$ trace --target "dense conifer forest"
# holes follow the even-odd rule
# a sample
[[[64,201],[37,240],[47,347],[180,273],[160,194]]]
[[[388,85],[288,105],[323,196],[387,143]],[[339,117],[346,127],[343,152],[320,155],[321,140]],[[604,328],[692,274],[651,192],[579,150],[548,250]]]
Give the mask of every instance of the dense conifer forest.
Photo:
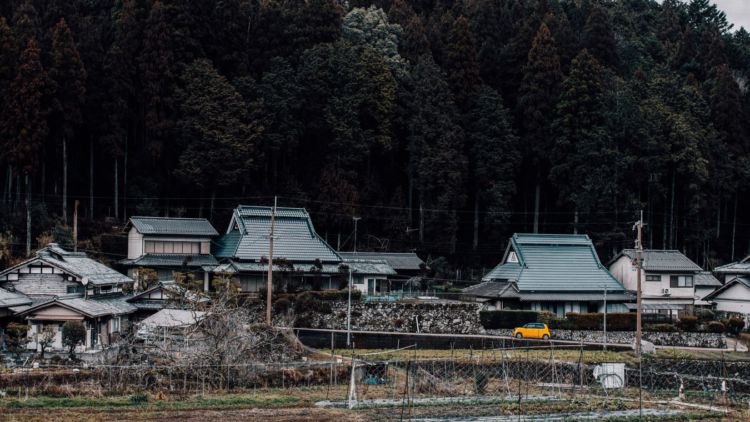
[[[1,256],[25,255],[28,221],[32,250],[39,235],[68,238],[76,200],[82,240],[88,250],[102,249],[100,235],[132,215],[204,216],[222,232],[236,204],[271,204],[276,194],[280,205],[308,207],[318,231],[333,247],[353,248],[353,216],[359,216],[358,249],[415,250],[462,268],[496,264],[512,232],[589,233],[604,260],[633,243],[632,224],[644,210],[646,247],[679,249],[709,268],[747,254],[750,241],[750,33],[730,25],[725,15],[707,0],[350,0],[7,0],[0,2],[0,194]]]

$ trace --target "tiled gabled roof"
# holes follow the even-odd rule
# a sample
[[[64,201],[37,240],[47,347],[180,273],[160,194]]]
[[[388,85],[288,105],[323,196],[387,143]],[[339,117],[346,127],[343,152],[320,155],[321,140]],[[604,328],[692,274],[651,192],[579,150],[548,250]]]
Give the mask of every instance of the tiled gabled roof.
[[[681,252],[676,250],[661,250],[647,249],[643,251],[643,270],[648,271],[667,272],[671,271],[686,272],[702,272],[702,268],[691,260]],[[636,249],[624,249],[616,259],[624,255],[632,260],[636,259]]]
[[[385,252],[338,252],[344,259],[368,259],[385,260],[391,267],[397,271],[401,270],[406,271],[418,271],[425,264],[416,253],[410,252],[403,253]]]
[[[201,218],[182,218],[160,217],[136,216],[129,219],[131,223],[141,234],[162,235],[191,236],[218,236],[218,233],[208,220]]]
[[[36,252],[36,257],[30,259],[0,272],[0,276],[5,275],[19,268],[33,263],[39,261],[51,266],[56,267],[65,272],[74,276],[86,284],[99,285],[121,284],[132,283],[132,279],[95,260],[90,258],[84,252],[73,252],[65,250],[55,243],[52,243]]]
[[[750,255],[738,262],[735,262],[714,268],[714,272],[718,273],[731,274],[750,274]]]
[[[292,262],[313,262],[317,260],[324,262],[340,262],[341,258],[315,231],[310,216],[304,208],[291,208],[277,207],[275,222],[274,249],[274,258],[283,258]],[[217,242],[214,255],[220,258],[230,258],[242,261],[253,261],[258,262],[268,257],[272,207],[246,206],[240,206],[234,211],[228,232]]]
[[[618,282],[600,262],[590,238],[586,235],[540,234],[514,234],[511,239],[510,250],[516,253],[519,262],[502,263],[485,275],[483,281],[515,281],[519,292],[594,292],[603,290],[606,286],[607,290],[612,293],[625,290],[623,286]]]
[[[109,297],[86,299],[80,297],[64,298],[56,298],[33,306],[18,314],[21,316],[27,315],[41,309],[47,308],[53,306],[60,306],[77,312],[87,317],[93,318],[112,315],[120,315],[132,313],[137,308],[126,301],[129,296],[116,296]]]
[[[149,253],[135,259],[128,259],[119,261],[120,264],[130,266],[157,267],[163,267],[179,269],[184,265],[188,267],[194,267],[213,266],[218,265],[218,261],[211,255],[190,255],[168,254],[153,254]]]
[[[13,292],[0,288],[0,308],[5,308],[31,304],[32,300],[25,295],[19,293]]]

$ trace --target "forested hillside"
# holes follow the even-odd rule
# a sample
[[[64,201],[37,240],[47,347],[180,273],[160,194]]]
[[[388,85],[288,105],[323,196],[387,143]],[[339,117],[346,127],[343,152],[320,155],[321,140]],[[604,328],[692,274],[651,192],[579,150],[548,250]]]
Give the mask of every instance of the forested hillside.
[[[335,247],[352,248],[353,215],[359,216],[359,248],[411,249],[448,258],[456,266],[495,264],[512,232],[588,232],[604,259],[632,243],[632,224],[644,210],[646,247],[682,249],[700,264],[711,266],[746,254],[750,240],[750,33],[730,26],[724,14],[705,0],[678,1],[622,0],[305,0],[7,0],[0,2],[0,116],[2,217],[4,254],[26,252],[26,200],[30,201],[32,238],[57,226],[71,225],[74,200],[78,200],[83,239],[133,215],[205,216],[221,231],[236,204],[271,204],[276,193],[282,205],[308,207],[318,230]]]

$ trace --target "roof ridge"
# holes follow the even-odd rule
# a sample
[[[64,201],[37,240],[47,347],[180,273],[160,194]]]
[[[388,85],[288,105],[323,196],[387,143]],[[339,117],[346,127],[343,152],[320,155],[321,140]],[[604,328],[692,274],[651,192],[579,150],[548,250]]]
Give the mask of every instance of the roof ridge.
[[[131,216],[130,219],[161,219],[182,220],[203,220],[208,221],[208,219],[201,217],[174,217],[152,216]]]

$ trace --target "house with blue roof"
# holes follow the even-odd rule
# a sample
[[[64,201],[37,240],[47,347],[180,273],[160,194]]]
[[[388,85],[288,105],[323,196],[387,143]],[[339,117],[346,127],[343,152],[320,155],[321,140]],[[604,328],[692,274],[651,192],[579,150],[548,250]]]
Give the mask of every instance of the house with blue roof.
[[[628,312],[624,303],[634,300],[624,287],[607,269],[600,261],[590,238],[586,235],[550,234],[527,234],[517,233],[512,236],[500,263],[484,276],[481,283],[464,289],[462,294],[469,299],[484,303],[488,309],[519,309],[541,311],[548,311],[561,317],[570,312],[602,312],[604,308],[604,297],[606,291],[608,312]]]

